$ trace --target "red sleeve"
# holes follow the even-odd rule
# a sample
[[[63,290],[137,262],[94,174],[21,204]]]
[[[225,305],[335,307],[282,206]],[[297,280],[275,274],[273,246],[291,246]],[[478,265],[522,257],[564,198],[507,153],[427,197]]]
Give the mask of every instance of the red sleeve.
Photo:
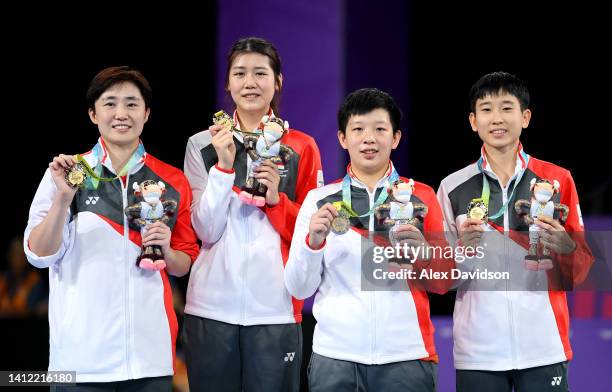
[[[561,271],[567,283],[573,286],[579,284],[584,281],[588,274],[594,258],[585,238],[578,197],[574,181],[570,173],[566,171],[566,174],[560,182],[560,192],[561,194],[560,203],[568,206],[569,212],[567,220],[565,224],[565,230],[576,243],[576,249],[572,253],[565,255],[556,254],[556,258],[559,263]]]
[[[434,247],[445,250],[448,245],[444,232],[443,217],[442,211],[437,198],[432,188],[426,185],[419,183],[415,183],[415,195],[426,204],[428,208],[428,212],[425,217],[423,227],[424,235],[430,247]],[[414,266],[416,271],[428,270],[430,273],[447,273],[446,277],[435,279],[431,279],[421,282],[425,289],[431,292],[442,294],[448,291],[451,287],[453,282],[450,278],[452,269],[455,268],[455,262],[453,258],[445,257],[448,253],[438,251],[433,258],[427,261],[417,261]]]
[[[312,250],[319,250],[323,249],[323,248],[326,244],[326,239],[316,248],[312,248],[309,242],[309,232],[306,236],[305,241],[307,246]]]
[[[199,253],[199,247],[197,243],[197,238],[191,224],[191,217],[190,208],[192,200],[192,194],[191,189],[185,176],[183,174],[178,189],[180,193],[180,201],[177,214],[177,219],[172,231],[170,246],[174,250],[180,251],[186,254],[190,257],[192,262],[196,259]]]
[[[290,243],[292,238],[296,220],[301,205],[309,191],[317,187],[322,167],[320,155],[317,145],[312,137],[308,136],[304,140],[305,145],[300,156],[296,186],[296,198],[295,202],[290,200],[285,193],[280,192],[280,201],[276,206],[270,207],[265,207],[264,210],[271,224],[279,234],[283,240]]]

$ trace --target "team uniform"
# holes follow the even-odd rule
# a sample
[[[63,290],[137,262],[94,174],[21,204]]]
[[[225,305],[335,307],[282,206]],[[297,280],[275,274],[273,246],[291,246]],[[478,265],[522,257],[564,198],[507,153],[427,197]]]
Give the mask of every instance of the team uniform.
[[[167,191],[163,197],[174,199],[179,205],[168,225],[172,229],[171,245],[172,249],[184,252],[194,260],[198,253],[198,247],[190,219],[191,190],[188,181],[181,171],[155,158],[144,151],[141,143],[137,150],[137,161],[124,178],[108,182],[100,182],[96,190],[82,188],[76,194],[65,218],[61,246],[54,255],[39,256],[30,250],[28,243],[31,232],[46,216],[57,191],[49,169],[45,173],[31,205],[28,223],[24,236],[24,249],[29,262],[39,268],[49,268],[50,293],[49,299],[50,349],[49,371],[76,371],[76,381],[80,383],[95,382],[110,382],[157,377],[171,378],[178,325],[172,302],[171,288],[166,271],[147,271],[136,266],[136,261],[141,252],[141,233],[130,227],[123,209],[137,201],[130,184],[147,180],[164,181]],[[101,164],[103,178],[116,176],[102,138],[94,148],[83,156],[91,168]]]
[[[243,386],[256,390],[276,390],[289,391],[298,389],[302,350],[301,345],[301,313],[303,302],[291,296],[284,285],[283,273],[299,208],[307,193],[323,183],[319,151],[313,138],[297,130],[289,129],[280,142],[294,151],[286,165],[278,163],[280,203],[273,207],[266,206],[259,208],[239,201],[238,195],[247,178],[247,172],[252,162],[245,150],[241,133],[234,133],[236,152],[232,170],[226,171],[217,166],[218,159],[208,129],[189,138],[185,160],[185,172],[193,189],[192,220],[195,230],[202,242],[202,250],[192,268],[188,286],[184,335],[190,383],[200,390],[238,390]],[[239,124],[234,113],[234,123]]]
[[[326,204],[343,201],[343,181],[337,181],[309,193],[301,208],[297,221],[288,264],[285,270],[285,281],[290,292],[300,299],[316,293],[312,312],[317,321],[313,339],[313,354],[310,365],[309,382],[312,391],[396,390],[431,391],[435,389],[435,377],[437,358],[434,342],[434,329],[429,317],[429,304],[426,292],[412,287],[407,279],[400,281],[401,288],[395,290],[369,291],[363,290],[364,268],[361,248],[371,235],[388,231],[373,215],[350,218],[350,230],[343,234],[330,233],[320,249],[312,249],[308,243],[309,222],[313,214]],[[357,214],[365,214],[374,206],[381,193],[387,191],[395,170],[390,162],[388,171],[372,191],[353,175],[349,167],[351,207]],[[425,184],[416,182],[409,202],[425,204],[429,209],[423,223],[423,231],[427,239],[429,233],[442,233],[442,214],[433,190]]]
[[[437,194],[444,214],[445,229],[451,243],[457,243],[458,229],[466,219],[467,207],[471,200],[481,197],[483,190],[483,174],[490,185],[489,213],[493,214],[505,205],[504,213],[486,223],[484,235],[488,244],[483,261],[487,267],[510,272],[512,280],[507,282],[481,283],[468,280],[459,286],[454,311],[454,363],[457,370],[458,390],[484,390],[509,385],[531,385],[532,390],[558,390],[567,384],[565,362],[571,359],[573,355],[569,340],[569,319],[566,296],[563,289],[584,279],[593,260],[590,250],[580,233],[584,231],[576,189],[570,172],[551,163],[539,160],[526,154],[520,145],[514,174],[505,187],[501,186],[499,180],[488,164],[483,146],[481,158],[477,161],[443,179]],[[553,201],[567,205],[570,212],[564,227],[577,244],[576,250],[570,255],[553,255],[559,264],[549,272],[527,270],[523,265],[529,244],[529,227],[514,210],[515,201],[522,199],[531,200],[530,181],[535,178],[556,179],[560,184],[559,192],[553,196]],[[463,268],[474,269],[474,263],[464,263]],[[561,385],[554,383],[553,377],[562,377]],[[502,384],[487,384],[487,380],[497,382]],[[495,374],[485,372],[505,372]]]

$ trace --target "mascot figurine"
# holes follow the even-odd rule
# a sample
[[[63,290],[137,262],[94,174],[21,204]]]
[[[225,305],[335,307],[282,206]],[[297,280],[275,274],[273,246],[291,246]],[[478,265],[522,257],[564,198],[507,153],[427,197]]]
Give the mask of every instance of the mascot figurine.
[[[130,225],[137,227],[141,232],[141,236],[146,230],[146,226],[155,222],[160,221],[166,224],[174,214],[177,206],[177,202],[170,199],[162,199],[161,197],[166,191],[164,182],[148,180],[139,184],[134,181],[133,188],[135,196],[144,198],[142,201],[127,207],[125,210]],[[163,253],[159,245],[153,245],[151,246],[143,247],[140,255],[137,260],[136,264],[142,269],[158,271],[166,267]]]
[[[254,169],[263,163],[264,160],[270,160],[276,164],[283,163],[285,166],[293,154],[293,150],[289,147],[279,142],[289,128],[288,122],[276,117],[266,115],[263,118],[256,132],[244,133],[243,139],[246,152],[252,160],[245,185],[241,189],[239,196],[240,200],[247,204],[254,205],[260,207],[265,205],[265,198],[267,190],[267,186],[259,182],[254,176]]]
[[[410,224],[414,226],[422,232],[424,219],[428,211],[428,207],[422,203],[415,203],[410,201],[414,188],[414,182],[411,178],[408,182],[403,182],[399,179],[393,183],[392,187],[388,189],[389,196],[386,202],[380,205],[374,209],[375,216],[380,223],[389,228],[389,238],[392,245],[396,245],[395,230],[399,225]]]
[[[515,202],[515,209],[520,218],[529,226],[529,250],[524,260],[525,268],[532,271],[543,270],[548,270],[553,268],[552,259],[549,248],[543,247],[541,255],[539,255],[538,250],[541,228],[533,221],[538,217],[543,215],[554,218],[555,214],[559,212],[559,224],[564,225],[570,209],[564,204],[555,203],[551,200],[554,194],[559,191],[559,184],[558,180],[538,179],[533,178],[530,183],[530,189],[532,194],[531,200],[522,199]]]

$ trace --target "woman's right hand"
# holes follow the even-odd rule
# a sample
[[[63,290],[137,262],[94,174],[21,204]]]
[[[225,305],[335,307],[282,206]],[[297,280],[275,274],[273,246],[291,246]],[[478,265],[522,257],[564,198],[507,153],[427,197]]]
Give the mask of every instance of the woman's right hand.
[[[231,170],[235,159],[236,149],[233,138],[233,134],[231,130],[225,129],[220,125],[212,125],[209,129],[212,136],[212,143],[218,157],[218,163],[219,167],[225,170]]]
[[[478,219],[471,218],[467,218],[460,226],[458,230],[460,243],[463,246],[476,247],[479,243],[481,239],[482,235],[484,231],[483,225],[483,221]]]
[[[77,190],[77,189],[70,186],[66,181],[66,170],[69,169],[77,163],[75,156],[61,154],[58,156],[54,157],[52,162],[49,163],[49,168],[54,182],[58,190],[60,196],[67,200],[72,200]]]
[[[331,230],[331,224],[334,218],[338,216],[339,214],[338,210],[330,203],[325,203],[317,212],[312,215],[309,226],[308,244],[312,249],[316,249],[320,248]]]

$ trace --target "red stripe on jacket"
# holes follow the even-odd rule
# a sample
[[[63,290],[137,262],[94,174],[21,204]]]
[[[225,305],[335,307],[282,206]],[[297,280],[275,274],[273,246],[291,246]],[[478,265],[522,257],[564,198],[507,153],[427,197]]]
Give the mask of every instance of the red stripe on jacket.
[[[285,193],[279,192],[280,200],[278,204],[272,207],[265,206],[262,210],[264,211],[274,229],[279,233],[281,241],[281,253],[284,267],[288,259],[289,251],[297,217],[300,208],[305,198],[309,191],[317,187],[318,175],[318,171],[322,170],[320,154],[317,145],[312,137],[296,130],[291,130],[282,138],[281,143],[285,144],[292,148],[300,157],[295,193],[295,201],[291,201]],[[302,315],[303,301],[292,297],[292,302],[295,321],[299,323],[302,321]]]

